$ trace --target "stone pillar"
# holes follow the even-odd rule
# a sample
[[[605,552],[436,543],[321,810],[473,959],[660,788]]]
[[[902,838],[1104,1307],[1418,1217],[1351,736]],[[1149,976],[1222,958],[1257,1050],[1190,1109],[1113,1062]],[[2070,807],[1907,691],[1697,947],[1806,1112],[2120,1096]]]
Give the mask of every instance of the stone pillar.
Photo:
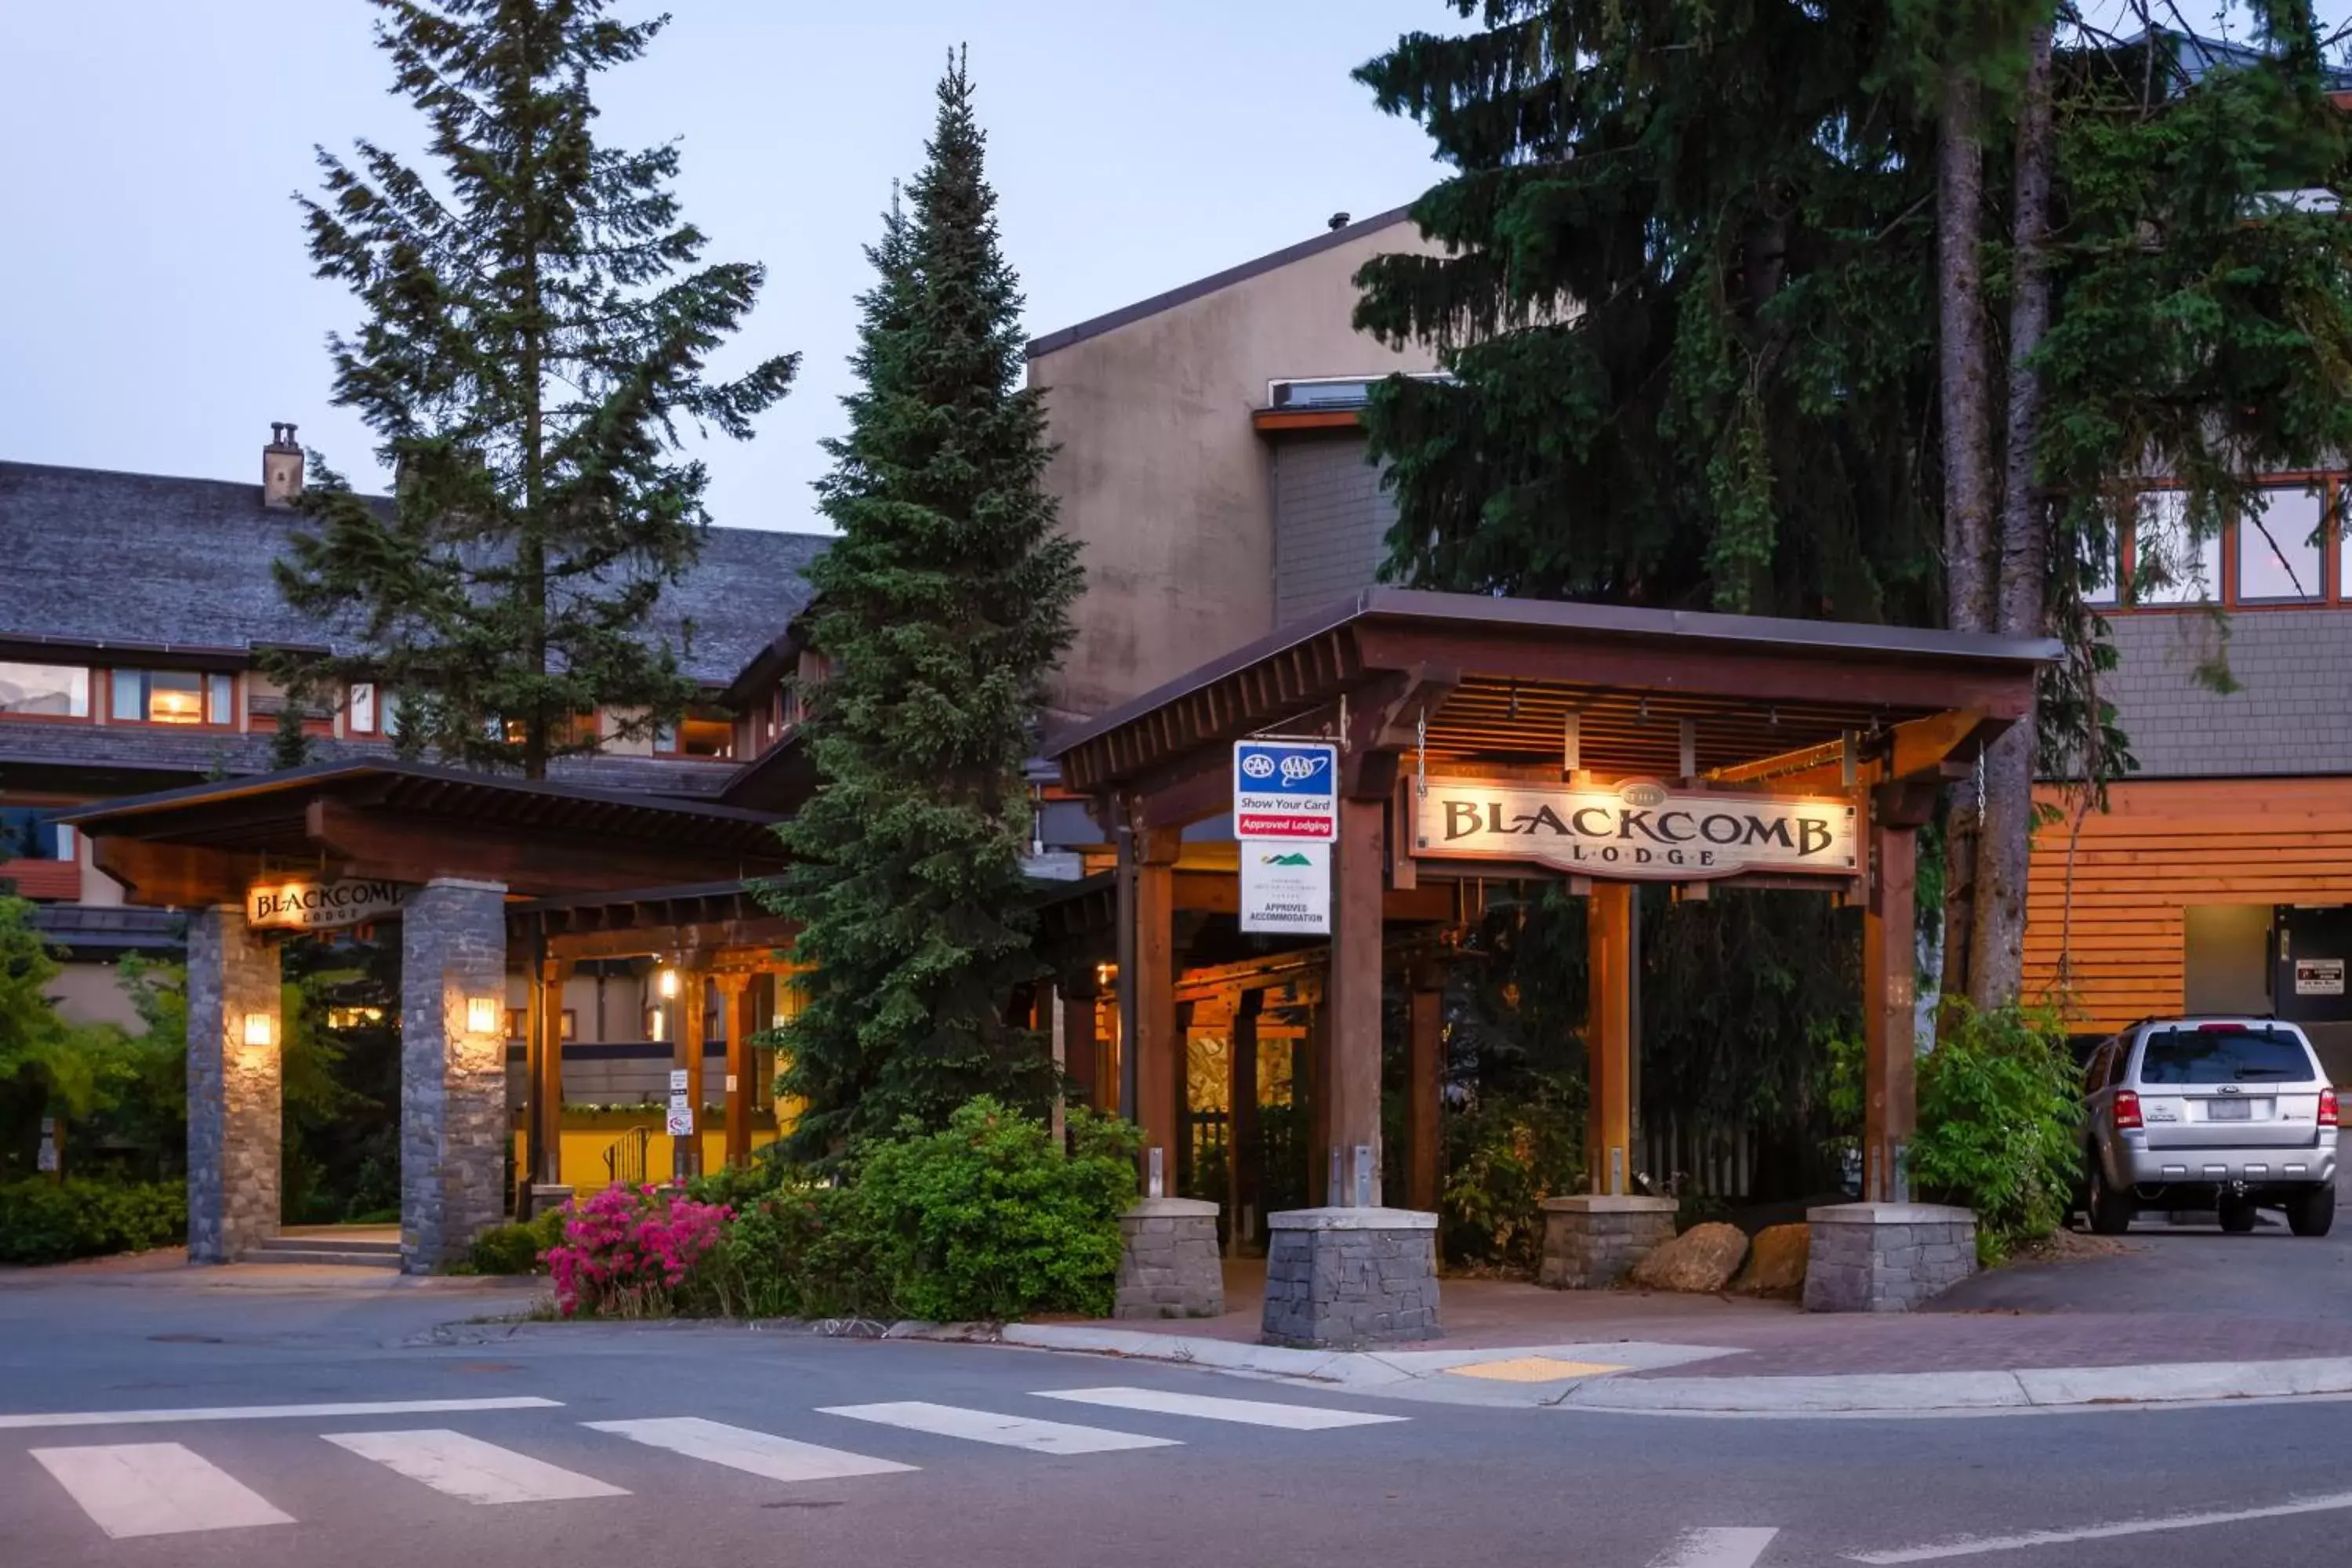
[[[1207,1201],[1166,1197],[1144,1199],[1121,1216],[1122,1252],[1117,1278],[1114,1317],[1124,1320],[1216,1317],[1224,1310],[1222,1268],[1217,1241],[1217,1204]]]
[[[188,1255],[193,1263],[226,1263],[278,1233],[279,1222],[282,1119],[280,970],[278,949],[249,932],[241,905],[198,910],[190,917],[187,942],[187,1144]],[[247,1019],[266,1039],[247,1043]]]
[[[403,910],[402,1173],[402,1258],[404,1270],[422,1274],[465,1258],[476,1235],[500,1221],[507,1116],[504,1066],[505,889],[502,884],[443,879],[416,890]],[[473,998],[491,998],[492,1026],[485,1032],[471,1029],[468,1003]]]
[[[1288,1210],[1269,1216],[1271,1235],[1261,1340],[1267,1343],[1305,1348],[1347,1349],[1441,1338],[1434,1214],[1368,1206]]]
[[[1945,1205],[1864,1202],[1809,1209],[1809,1252],[1802,1303],[1809,1311],[1906,1311],[1927,1301],[1976,1271],[1976,1218],[1970,1210]]]
[[[1580,1194],[1542,1200],[1546,1231],[1538,1283],[1554,1289],[1605,1289],[1619,1283],[1649,1251],[1674,1237],[1677,1205],[1673,1199],[1631,1195]]]

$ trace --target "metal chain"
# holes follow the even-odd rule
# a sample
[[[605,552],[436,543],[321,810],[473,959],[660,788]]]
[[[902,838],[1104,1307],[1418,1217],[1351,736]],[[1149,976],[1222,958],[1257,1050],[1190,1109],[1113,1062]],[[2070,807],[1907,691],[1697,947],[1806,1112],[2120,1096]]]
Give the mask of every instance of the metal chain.
[[[1426,798],[1426,754],[1427,709],[1424,704],[1418,714],[1416,723],[1417,758],[1416,798]]]

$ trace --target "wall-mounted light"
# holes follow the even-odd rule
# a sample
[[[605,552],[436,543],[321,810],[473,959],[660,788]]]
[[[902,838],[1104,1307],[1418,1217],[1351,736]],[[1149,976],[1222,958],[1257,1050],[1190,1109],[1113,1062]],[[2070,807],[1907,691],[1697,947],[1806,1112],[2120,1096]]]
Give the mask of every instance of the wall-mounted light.
[[[659,971],[657,978],[657,987],[659,995],[666,1000],[674,999],[679,994],[679,976],[677,969],[666,967]]]
[[[265,1012],[253,1012],[244,1015],[242,1034],[243,1043],[247,1047],[268,1047],[275,1043],[276,1021],[273,1016]]]
[[[484,1036],[497,1032],[501,1023],[499,1000],[495,996],[477,995],[467,999],[467,1020],[468,1032]]]

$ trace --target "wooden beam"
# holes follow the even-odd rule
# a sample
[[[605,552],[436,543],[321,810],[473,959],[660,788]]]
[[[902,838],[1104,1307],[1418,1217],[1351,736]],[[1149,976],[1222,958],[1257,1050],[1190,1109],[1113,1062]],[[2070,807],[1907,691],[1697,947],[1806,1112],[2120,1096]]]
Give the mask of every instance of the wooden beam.
[[[341,802],[320,798],[310,801],[305,813],[305,836],[320,852],[341,862],[342,874],[417,883],[445,877],[499,881],[520,895],[616,891],[633,888],[730,879],[744,875],[746,868],[733,858],[719,859],[686,847],[624,847],[603,842],[585,854],[576,841],[519,837],[509,830],[443,819],[374,815]]]
[[[1937,778],[1943,764],[1957,754],[1973,755],[1976,749],[2008,728],[2009,721],[1991,719],[1980,711],[1961,709],[1897,724],[1868,752],[1859,782],[1873,783],[1912,778]],[[1761,787],[1787,793],[1822,793],[1842,789],[1841,743],[1833,742],[1714,772],[1709,779],[1725,783],[1756,783]]]
[[[1428,1213],[1437,1207],[1440,1178],[1440,1119],[1443,1087],[1443,1026],[1444,968],[1441,963],[1424,962],[1413,964],[1409,972],[1408,1040],[1406,1080],[1407,1173],[1406,1207]]]
[[[258,877],[259,858],[215,849],[150,842],[111,835],[91,837],[93,865],[123,886],[131,901],[142,905],[194,908],[244,901],[248,887]]]
[[[1864,921],[1865,1092],[1863,1197],[1866,1201],[1897,1201],[1905,1196],[1897,1179],[1899,1151],[1909,1142],[1916,1125],[1916,952],[1915,926],[1916,831],[1873,822],[1869,831],[1872,873]]]
[[[757,999],[752,991],[751,973],[740,972],[722,972],[713,976],[726,1022],[725,1131],[727,1165],[733,1170],[746,1170],[751,1163],[751,1110],[754,1095],[751,1037],[757,1030]]]
[[[797,924],[780,916],[757,920],[677,925],[649,924],[610,930],[557,933],[548,938],[549,952],[575,960],[655,956],[679,951],[694,951],[708,955],[707,967],[713,972],[729,968],[749,973],[772,966],[774,953],[789,950],[799,933]]]
[[[1633,1171],[1632,1126],[1633,988],[1639,983],[1633,958],[1635,889],[1632,883],[1595,880],[1588,903],[1589,960],[1587,1046],[1589,1060],[1588,1173],[1591,1193],[1615,1195],[1629,1194]]]
[[[1333,934],[1330,968],[1330,1107],[1328,1137],[1339,1163],[1339,1187],[1328,1201],[1341,1206],[1381,1205],[1381,1076],[1382,1029],[1381,903],[1384,876],[1386,799],[1341,799],[1339,830],[1334,855]],[[1359,1182],[1359,1151],[1369,1162],[1368,1181]],[[1328,1163],[1330,1154],[1316,1151]]]

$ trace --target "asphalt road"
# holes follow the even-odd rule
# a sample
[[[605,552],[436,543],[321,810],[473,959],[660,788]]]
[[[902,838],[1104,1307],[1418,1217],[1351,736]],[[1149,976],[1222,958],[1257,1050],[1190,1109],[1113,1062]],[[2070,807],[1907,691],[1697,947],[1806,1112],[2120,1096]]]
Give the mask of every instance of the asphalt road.
[[[278,1568],[694,1563],[1087,1568],[1128,1559],[1198,1567],[1306,1563],[1403,1568],[1475,1560],[1615,1568],[1933,1561],[2084,1568],[2338,1562],[2352,1523],[2352,1402],[1896,1421],[1659,1417],[1398,1402],[1169,1366],[982,1346],[830,1341],[721,1329],[563,1328],[482,1345],[415,1342],[431,1325],[510,1300],[454,1290],[295,1291],[21,1276],[0,1281],[0,1560],[9,1564],[235,1564]],[[2167,1520],[2166,1528],[2086,1539],[2082,1531]],[[350,1405],[465,1401],[465,1407],[402,1412]],[[1334,1412],[1397,1419],[1320,1426]]]

